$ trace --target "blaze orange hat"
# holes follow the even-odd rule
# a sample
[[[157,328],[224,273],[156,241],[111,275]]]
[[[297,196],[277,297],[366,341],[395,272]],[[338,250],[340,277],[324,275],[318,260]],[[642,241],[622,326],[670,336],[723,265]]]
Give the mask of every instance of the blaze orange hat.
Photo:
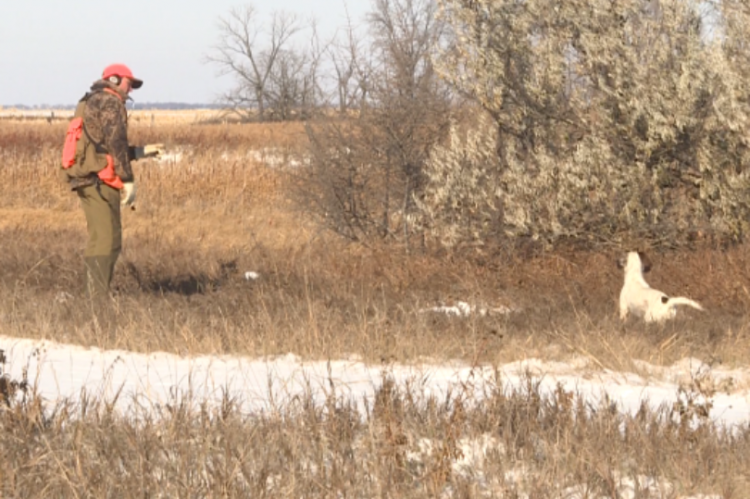
[[[137,78],[135,78],[132,72],[126,65],[122,64],[113,64],[106,67],[103,72],[102,78],[106,80],[112,76],[125,77],[131,80],[132,84],[132,88],[137,89],[141,87],[143,83],[143,81]]]

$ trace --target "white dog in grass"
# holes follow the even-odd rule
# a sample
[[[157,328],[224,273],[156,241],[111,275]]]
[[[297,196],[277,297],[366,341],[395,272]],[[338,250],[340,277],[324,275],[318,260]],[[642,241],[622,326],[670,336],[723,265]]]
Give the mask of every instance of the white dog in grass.
[[[704,310],[700,304],[688,298],[682,297],[669,297],[665,293],[651,288],[642,275],[650,269],[650,261],[640,252],[629,252],[624,262],[618,262],[624,269],[624,284],[621,291],[619,301],[621,321],[626,319],[631,314],[642,317],[646,322],[662,322],[675,317],[677,305],[687,305],[699,310]]]

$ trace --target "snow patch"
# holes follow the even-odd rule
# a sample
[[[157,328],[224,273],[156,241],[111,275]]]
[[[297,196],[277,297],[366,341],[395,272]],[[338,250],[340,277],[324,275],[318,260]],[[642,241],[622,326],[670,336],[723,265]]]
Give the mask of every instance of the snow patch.
[[[454,305],[443,305],[429,308],[421,309],[419,313],[441,313],[449,316],[466,317],[474,315],[484,316],[493,315],[503,315],[518,311],[518,309],[502,305],[495,307],[479,307],[463,301],[456,301]]]
[[[118,393],[115,407],[125,415],[138,408],[161,407],[184,398],[199,404],[203,402],[219,408],[225,395],[237,401],[239,409],[247,413],[274,409],[297,397],[310,393],[316,402],[324,402],[333,388],[337,397],[350,397],[363,412],[365,400],[371,403],[385,376],[401,387],[408,387],[418,396],[444,398],[450,393],[461,393],[467,403],[478,402],[501,381],[504,389],[523,389],[530,374],[537,381],[541,392],[552,394],[558,385],[595,405],[607,397],[624,413],[635,414],[645,400],[653,407],[678,403],[685,395],[676,379],[689,374],[685,369],[693,363],[682,361],[668,368],[652,368],[659,376],[599,369],[580,358],[567,362],[549,362],[531,359],[495,366],[490,365],[470,366],[460,362],[371,365],[354,356],[344,359],[325,361],[305,361],[292,354],[271,358],[254,358],[225,355],[180,356],[162,352],[145,353],[89,348],[47,341],[40,341],[0,336],[0,347],[7,357],[6,372],[12,379],[20,380],[26,370],[30,382],[50,405],[63,400],[77,401],[83,390],[89,395],[112,401]],[[736,388],[712,394],[708,418],[729,427],[750,423],[750,390]],[[734,372],[739,382],[734,386],[746,386],[750,376],[750,368]]]

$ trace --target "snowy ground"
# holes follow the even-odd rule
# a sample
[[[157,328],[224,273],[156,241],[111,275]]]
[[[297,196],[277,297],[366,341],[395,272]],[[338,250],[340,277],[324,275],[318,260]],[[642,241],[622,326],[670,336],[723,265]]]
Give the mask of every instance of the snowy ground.
[[[109,351],[45,341],[38,341],[0,336],[0,348],[6,353],[5,374],[16,380],[22,379],[25,373],[40,395],[51,404],[67,399],[75,403],[83,393],[109,401],[116,400],[115,407],[124,414],[139,414],[178,400],[219,405],[225,396],[231,397],[247,412],[283,409],[287,401],[298,395],[310,394],[322,402],[334,385],[337,397],[352,396],[363,409],[365,400],[370,399],[386,375],[402,386],[408,384],[415,394],[443,396],[449,391],[479,402],[485,389],[495,385],[498,372],[503,384],[521,386],[531,376],[540,382],[542,391],[553,390],[558,383],[596,404],[606,393],[624,412],[635,413],[644,399],[654,406],[673,403],[681,396],[679,391],[699,379],[706,392],[714,391],[710,416],[717,423],[731,427],[750,423],[750,368],[735,369],[711,368],[696,359],[686,359],[666,368],[637,362],[639,374],[604,370],[591,365],[586,359],[579,358],[566,362],[551,362],[529,359],[498,366],[468,366],[457,362],[440,364],[426,361],[409,365],[368,365],[356,358],[317,362],[304,361],[293,355],[267,359],[227,356],[179,356],[161,352],[144,354],[122,351]],[[461,451],[451,464],[455,473],[470,474],[491,489],[492,481],[483,471],[483,462],[489,452],[502,446],[495,436],[487,434],[477,438],[466,438],[456,442]],[[683,499],[719,499],[719,495],[674,496],[674,485],[658,478],[617,476],[618,498],[631,499],[641,496],[645,486],[653,497],[679,497]],[[422,438],[407,456],[410,461],[423,462],[441,443]],[[585,486],[574,486],[565,490],[560,497],[579,499],[591,497]],[[510,481],[523,482],[524,469],[508,470]]]
[[[186,396],[197,403],[219,404],[226,394],[239,402],[242,409],[247,412],[272,409],[307,391],[321,402],[334,384],[337,396],[350,396],[361,404],[372,396],[386,373],[398,384],[408,384],[420,394],[441,396],[451,390],[454,395],[460,390],[468,398],[481,399],[483,391],[497,381],[493,366],[469,366],[459,363],[436,363],[426,362],[410,365],[368,365],[356,358],[317,362],[303,361],[293,355],[267,359],[227,356],[180,356],[164,353],[141,354],[123,351],[105,351],[45,341],[38,341],[0,336],[0,346],[7,358],[4,371],[14,379],[20,379],[25,370],[29,380],[50,404],[65,399],[76,401],[82,392],[112,401],[118,393],[116,407],[125,414],[137,407],[141,409],[162,406]],[[605,393],[625,412],[634,413],[645,399],[652,405],[671,404],[677,400],[680,386],[688,386],[693,379],[700,378],[704,385],[716,390],[710,415],[712,419],[729,427],[750,422],[750,369],[710,368],[696,359],[686,359],[666,368],[639,363],[640,374],[605,370],[593,367],[584,359],[579,358],[566,363],[530,359],[497,366],[504,384],[521,385],[529,374],[540,380],[542,390],[553,390],[558,383],[596,403]]]

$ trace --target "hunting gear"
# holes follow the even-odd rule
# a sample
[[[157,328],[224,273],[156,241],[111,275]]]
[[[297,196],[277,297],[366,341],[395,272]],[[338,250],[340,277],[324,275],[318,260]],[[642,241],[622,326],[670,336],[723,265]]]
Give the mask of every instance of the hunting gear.
[[[127,65],[115,64],[105,68],[101,79],[95,82],[88,93],[79,101],[74,116],[69,125],[62,154],[62,167],[72,190],[77,193],[86,217],[88,233],[88,240],[85,252],[85,289],[89,298],[108,294],[115,264],[121,250],[122,235],[120,206],[135,208],[136,184],[130,161],[151,157],[158,157],[164,150],[163,144],[155,144],[139,147],[129,145],[127,133],[127,112],[125,104],[131,90],[142,87],[142,80],[135,78]]]

